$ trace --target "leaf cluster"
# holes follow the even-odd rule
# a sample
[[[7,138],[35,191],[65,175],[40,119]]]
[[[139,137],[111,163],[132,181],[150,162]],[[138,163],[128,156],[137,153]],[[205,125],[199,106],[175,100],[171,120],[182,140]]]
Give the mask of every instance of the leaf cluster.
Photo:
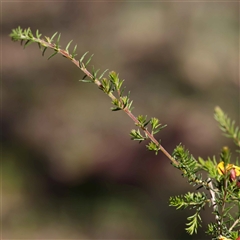
[[[161,125],[163,124],[159,123],[159,119],[158,119],[154,117],[147,120],[147,116],[139,115],[137,118],[136,126],[139,128],[136,131],[135,129],[131,130],[130,135],[132,140],[139,141],[139,143],[150,138],[150,137],[155,135],[156,134],[168,125]],[[149,151],[155,151],[156,156],[157,155],[159,150],[160,150],[159,145],[160,147],[160,140],[157,142],[150,141],[146,146]],[[148,130],[148,125],[150,125],[150,131],[145,131]],[[143,135],[140,131],[140,129],[144,131],[144,133]],[[149,134],[150,132],[150,136]]]
[[[173,165],[177,168],[182,171],[182,175],[187,178],[190,184],[193,184],[193,186],[201,184],[203,184],[203,180],[201,174],[197,174],[197,173],[199,170],[199,164],[198,162],[189,152],[182,144],[179,144],[174,150],[172,154],[173,158],[178,162],[178,165]]]
[[[187,218],[189,222],[185,225],[187,225],[186,231],[191,235],[194,233],[197,233],[197,230],[200,225],[201,227],[201,219],[200,212],[204,207],[207,202],[208,204],[208,199],[205,193],[199,193],[201,192],[194,193],[188,192],[187,194],[179,196],[171,197],[170,198],[169,202],[170,206],[176,207],[176,209],[183,209],[187,208],[194,209],[197,211],[195,213]]]
[[[235,240],[238,236],[237,230],[240,226],[240,168],[236,159],[235,164],[231,164],[231,154],[228,147],[223,147],[220,155],[219,162],[215,157],[205,160],[200,157],[196,160],[181,143],[176,147],[171,155],[161,146],[161,141],[156,139],[155,135],[167,125],[162,125],[158,119],[154,117],[148,119],[147,116],[141,115],[135,117],[132,112],[133,108],[130,98],[130,91],[125,94],[124,80],[120,79],[118,74],[111,70],[106,78],[104,76],[108,69],[99,74],[100,69],[95,70],[93,66],[91,71],[87,69],[94,54],[87,58],[88,52],[86,52],[77,60],[77,45],[70,51],[72,40],[66,45],[65,49],[60,48],[60,42],[61,34],[57,32],[50,37],[41,38],[42,34],[37,30],[35,34],[29,29],[23,29],[20,27],[12,30],[10,36],[13,41],[20,41],[24,48],[32,43],[37,43],[44,56],[48,48],[54,52],[47,58],[50,59],[58,54],[66,58],[76,65],[84,74],[80,82],[93,83],[110,98],[113,105],[111,111],[116,111],[123,110],[133,121],[138,129],[133,129],[130,133],[131,139],[140,142],[150,140],[146,146],[148,150],[153,151],[157,154],[161,150],[168,159],[172,161],[173,166],[181,171],[183,177],[187,178],[190,185],[198,188],[188,193],[170,198],[170,205],[179,209],[191,209],[196,212],[187,218],[188,221],[186,231],[190,234],[197,233],[197,229],[201,226],[201,219],[200,212],[205,208],[206,204],[213,209],[212,212],[215,217],[215,221],[208,224],[207,234],[213,236],[213,239],[230,240]],[[239,127],[235,127],[235,122],[230,119],[219,107],[216,107],[214,116],[225,136],[232,138],[237,147],[240,148],[240,134]],[[202,171],[208,175],[205,180],[202,176]],[[205,190],[202,192],[198,191],[201,189]]]
[[[223,147],[218,160],[218,162],[215,156],[206,160],[200,157],[196,160],[180,143],[174,150],[172,156],[176,159],[179,164],[175,167],[182,171],[182,175],[188,179],[189,183],[193,186],[198,186],[195,190],[184,195],[176,196],[170,198],[170,206],[176,207],[176,209],[184,209],[186,208],[195,209],[195,213],[189,217],[186,229],[186,231],[190,234],[196,233],[201,221],[200,213],[208,202],[209,207],[213,208],[212,212],[215,216],[215,222],[209,223],[206,233],[213,236],[213,239],[235,240],[238,236],[238,232],[237,230],[240,226],[240,168],[238,165],[238,159],[236,159],[235,164],[231,164],[231,153],[228,147]],[[226,137],[231,137],[238,147],[239,135],[239,128],[234,126],[235,122],[230,119],[218,106],[215,110],[215,119],[219,122],[220,128],[225,134]],[[207,179],[203,179],[201,172],[207,173]],[[202,187],[205,192],[198,192]]]
[[[214,116],[216,120],[219,124],[220,129],[221,129],[226,137],[232,138],[234,143],[239,147],[240,147],[240,131],[238,126],[235,126],[235,121],[233,121],[222,111],[220,107],[216,107]]]

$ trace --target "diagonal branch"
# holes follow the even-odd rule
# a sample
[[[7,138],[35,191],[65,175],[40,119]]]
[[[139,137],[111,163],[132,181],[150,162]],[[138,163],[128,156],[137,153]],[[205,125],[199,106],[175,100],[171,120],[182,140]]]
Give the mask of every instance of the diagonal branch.
[[[58,53],[62,55],[64,57],[68,59],[74,64],[87,76],[99,87],[97,88],[103,89],[104,87],[99,79],[95,78],[95,76],[88,71],[84,64],[81,60],[79,61],[74,58],[71,54],[69,54],[68,50],[64,50],[60,48],[59,49],[58,41],[59,43],[60,34],[59,36],[56,44],[52,43],[53,38],[56,34],[50,39],[46,36],[47,41],[44,40],[39,38],[34,37],[31,32],[30,29],[27,29],[27,34],[24,34],[20,31],[16,31],[15,35],[10,35],[14,41],[26,41],[25,46],[30,43],[35,42],[39,44],[40,48],[44,46],[43,53],[44,55],[44,53],[47,47],[48,48],[52,49],[56,52],[48,58],[50,58],[56,54]],[[141,123],[139,121],[131,112],[128,106],[126,106],[121,109],[134,121],[134,122],[138,127],[139,125],[142,130],[149,138],[163,153],[174,165],[178,166],[179,163],[171,156],[168,152],[156,139],[153,134],[148,131],[146,127],[141,127]],[[113,94],[112,92],[108,92],[110,93],[106,93],[111,99],[113,101],[117,100],[117,99]],[[20,29],[15,29],[18,30]]]

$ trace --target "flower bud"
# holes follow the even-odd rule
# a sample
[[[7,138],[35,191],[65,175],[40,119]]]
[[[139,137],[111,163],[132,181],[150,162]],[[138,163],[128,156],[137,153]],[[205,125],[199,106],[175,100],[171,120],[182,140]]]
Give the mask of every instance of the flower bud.
[[[232,168],[230,171],[230,179],[231,181],[235,181],[236,179],[236,172],[235,168]]]

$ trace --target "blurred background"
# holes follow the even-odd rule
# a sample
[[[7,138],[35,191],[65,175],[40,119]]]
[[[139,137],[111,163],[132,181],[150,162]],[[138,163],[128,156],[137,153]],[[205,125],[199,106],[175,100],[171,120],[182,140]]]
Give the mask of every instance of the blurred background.
[[[2,3],[2,165],[2,239],[174,239],[206,239],[205,228],[208,221],[212,220],[211,209],[206,208],[202,214],[203,228],[199,230],[199,234],[189,237],[185,232],[186,217],[193,212],[178,211],[168,206],[169,197],[193,190],[187,182],[162,153],[157,156],[145,148],[144,143],[139,144],[130,140],[129,131],[135,127],[130,118],[122,112],[110,112],[110,99],[93,84],[87,84],[77,81],[84,76],[76,66],[59,55],[47,60],[52,52],[47,50],[44,58],[35,43],[23,50],[19,43],[12,42],[9,37],[11,30],[19,26],[23,28],[30,27],[34,33],[38,29],[45,36],[51,36],[57,31],[62,33],[60,45],[64,48],[69,41],[73,39],[72,45],[78,44],[78,58],[87,51],[94,54],[90,67],[113,70],[119,73],[131,95],[135,115],[141,114],[159,118],[162,124],[169,125],[156,136],[162,139],[162,145],[171,153],[176,145],[182,142],[196,158],[200,156],[205,159],[214,155],[219,159],[219,154],[223,145],[230,146],[234,152],[234,147],[229,139],[223,137],[213,117],[214,107],[219,106],[233,119],[239,124],[239,3],[235,2],[96,2],[33,2],[16,1]]]

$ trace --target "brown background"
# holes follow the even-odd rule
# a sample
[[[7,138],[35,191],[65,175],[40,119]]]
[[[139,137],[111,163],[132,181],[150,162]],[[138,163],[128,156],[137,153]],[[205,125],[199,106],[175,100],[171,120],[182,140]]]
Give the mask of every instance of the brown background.
[[[169,197],[187,192],[192,189],[181,176],[180,172],[172,167],[167,158],[161,153],[157,156],[145,149],[144,143],[140,144],[130,140],[129,132],[135,126],[123,112],[110,112],[111,101],[92,84],[85,84],[78,81],[84,76],[73,64],[60,56],[56,56],[48,61],[50,50],[42,57],[37,45],[33,44],[23,50],[19,43],[11,42],[9,35],[12,29],[20,26],[24,28],[29,27],[35,32],[37,28],[45,36],[50,36],[57,31],[63,34],[60,45],[64,48],[69,40],[73,39],[73,45],[78,44],[78,58],[88,50],[95,55],[89,67],[114,70],[119,73],[132,96],[134,108],[133,113],[146,115],[159,118],[162,123],[169,126],[156,136],[162,139],[163,146],[171,153],[176,145],[182,142],[195,157],[219,156],[223,144],[233,147],[232,142],[222,136],[213,116],[214,107],[218,105],[239,123],[239,3],[235,2],[73,2],[2,1],[2,148],[2,239],[207,239],[204,230],[208,221],[212,220],[211,209],[206,208],[202,215],[204,223],[197,236],[188,237],[184,229],[188,211],[178,211],[167,206]]]

